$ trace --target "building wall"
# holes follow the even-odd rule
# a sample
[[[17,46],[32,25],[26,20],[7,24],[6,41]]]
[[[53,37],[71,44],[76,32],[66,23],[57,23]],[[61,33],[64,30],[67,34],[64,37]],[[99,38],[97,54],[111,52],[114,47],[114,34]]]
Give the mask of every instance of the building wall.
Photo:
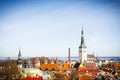
[[[79,57],[80,63],[84,64],[85,61],[87,61],[87,55],[86,48],[80,48],[79,51]]]

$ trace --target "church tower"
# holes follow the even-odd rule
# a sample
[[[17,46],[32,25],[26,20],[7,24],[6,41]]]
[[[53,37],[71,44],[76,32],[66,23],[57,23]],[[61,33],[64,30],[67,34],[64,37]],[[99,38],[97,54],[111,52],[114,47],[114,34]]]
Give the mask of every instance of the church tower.
[[[87,52],[86,51],[87,47],[85,46],[84,35],[83,27],[82,26],[81,37],[81,43],[79,47],[79,62],[82,64],[84,64],[85,61],[87,61]]]
[[[21,69],[22,67],[22,59],[21,50],[19,49],[18,57],[17,62],[18,68]]]
[[[21,54],[21,50],[19,49],[18,59],[21,59],[22,55]]]

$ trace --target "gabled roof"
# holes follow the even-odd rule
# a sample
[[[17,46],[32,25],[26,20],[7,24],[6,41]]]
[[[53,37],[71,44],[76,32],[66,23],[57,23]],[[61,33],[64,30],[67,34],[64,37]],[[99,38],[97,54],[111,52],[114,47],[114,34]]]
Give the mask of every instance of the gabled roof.
[[[48,71],[55,70],[60,70],[60,67],[56,64],[43,64],[40,66],[41,70],[50,70]]]
[[[97,58],[93,55],[95,54],[87,54],[87,58]]]
[[[40,61],[38,57],[36,57],[34,61],[36,63],[40,63]]]

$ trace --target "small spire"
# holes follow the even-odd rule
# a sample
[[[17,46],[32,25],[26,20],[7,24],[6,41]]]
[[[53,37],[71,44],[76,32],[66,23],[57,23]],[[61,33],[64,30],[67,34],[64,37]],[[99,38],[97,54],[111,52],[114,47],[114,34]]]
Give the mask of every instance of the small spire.
[[[22,54],[21,56],[21,49],[19,47],[19,51],[18,58],[21,58]]]

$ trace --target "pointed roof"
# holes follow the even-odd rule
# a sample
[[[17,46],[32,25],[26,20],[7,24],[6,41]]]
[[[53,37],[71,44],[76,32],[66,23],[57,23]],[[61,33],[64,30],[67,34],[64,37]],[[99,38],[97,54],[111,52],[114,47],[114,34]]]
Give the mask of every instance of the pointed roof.
[[[83,27],[82,25],[81,37],[81,46],[80,44],[79,48],[86,48],[84,38],[84,34]]]
[[[19,49],[18,57],[17,62],[17,64],[22,64],[22,59],[21,58],[22,54],[21,56],[21,50]]]
[[[19,57],[23,56],[21,54],[21,49],[19,47],[19,52],[18,57]]]
[[[34,61],[36,63],[40,63],[40,61],[39,57],[36,57]]]

